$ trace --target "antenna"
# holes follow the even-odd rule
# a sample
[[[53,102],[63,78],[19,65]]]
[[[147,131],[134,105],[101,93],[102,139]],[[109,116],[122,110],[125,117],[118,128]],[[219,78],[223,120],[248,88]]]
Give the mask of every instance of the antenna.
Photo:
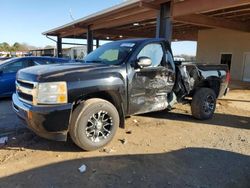
[[[70,17],[72,20],[72,21],[76,21],[75,20],[72,14],[72,9],[70,7],[69,11]]]

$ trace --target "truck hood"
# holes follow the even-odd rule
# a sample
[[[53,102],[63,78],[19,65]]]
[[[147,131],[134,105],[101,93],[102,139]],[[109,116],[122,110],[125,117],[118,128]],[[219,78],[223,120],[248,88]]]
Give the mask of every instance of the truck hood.
[[[74,75],[80,73],[80,74],[93,72],[95,70],[106,69],[112,66],[96,63],[72,63],[70,64],[64,64],[44,65],[36,66],[20,70],[17,74],[17,79],[33,81],[43,81],[47,80],[51,78],[59,78],[74,74]]]

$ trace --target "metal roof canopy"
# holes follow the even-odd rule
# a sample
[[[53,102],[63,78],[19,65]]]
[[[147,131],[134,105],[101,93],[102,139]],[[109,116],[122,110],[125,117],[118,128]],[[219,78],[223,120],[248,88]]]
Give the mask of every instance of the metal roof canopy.
[[[70,23],[43,33],[44,35],[57,36],[61,38],[78,38],[82,39],[87,38],[87,34],[88,28],[93,31],[94,38],[102,40],[108,39],[113,40],[124,38],[149,37],[155,37],[156,29],[156,19],[159,13],[160,5],[171,0],[130,0],[121,4],[80,19],[74,21]],[[224,28],[248,32],[250,32],[250,0],[174,0],[172,4],[173,35],[172,39],[183,40],[197,40],[198,30],[214,28]]]

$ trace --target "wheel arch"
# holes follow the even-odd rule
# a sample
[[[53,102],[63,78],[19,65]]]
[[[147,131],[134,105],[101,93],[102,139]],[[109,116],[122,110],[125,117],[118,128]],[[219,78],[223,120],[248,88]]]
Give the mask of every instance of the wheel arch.
[[[73,105],[73,108],[72,113],[76,108],[76,107],[83,103],[85,101],[92,98],[99,98],[108,101],[113,104],[116,108],[119,114],[120,122],[119,128],[125,128],[125,115],[124,106],[123,104],[121,95],[117,92],[112,90],[109,91],[104,91],[92,92],[81,96],[75,101]]]
[[[218,98],[220,92],[220,88],[221,82],[219,78],[209,78],[211,79],[207,79],[202,81],[197,85],[195,90],[194,93],[200,88],[208,88],[212,89],[215,93],[217,98]]]

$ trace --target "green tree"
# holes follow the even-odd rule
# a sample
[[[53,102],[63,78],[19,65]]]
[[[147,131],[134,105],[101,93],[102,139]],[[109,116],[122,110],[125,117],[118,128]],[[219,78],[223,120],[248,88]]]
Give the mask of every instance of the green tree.
[[[2,43],[0,43],[0,51],[10,52],[23,51],[27,51],[31,49],[35,49],[36,47],[28,45],[29,44],[23,43],[21,43],[15,42],[11,47],[8,43],[4,42]]]
[[[11,50],[11,48],[9,44],[5,42],[4,42],[0,44],[1,51],[6,51],[7,52]]]
[[[17,41],[16,43],[14,43],[12,47],[12,51],[20,51],[21,47],[22,49],[21,45],[21,43],[20,45]]]
[[[47,45],[43,48],[48,49],[55,48],[55,47],[51,45]]]

